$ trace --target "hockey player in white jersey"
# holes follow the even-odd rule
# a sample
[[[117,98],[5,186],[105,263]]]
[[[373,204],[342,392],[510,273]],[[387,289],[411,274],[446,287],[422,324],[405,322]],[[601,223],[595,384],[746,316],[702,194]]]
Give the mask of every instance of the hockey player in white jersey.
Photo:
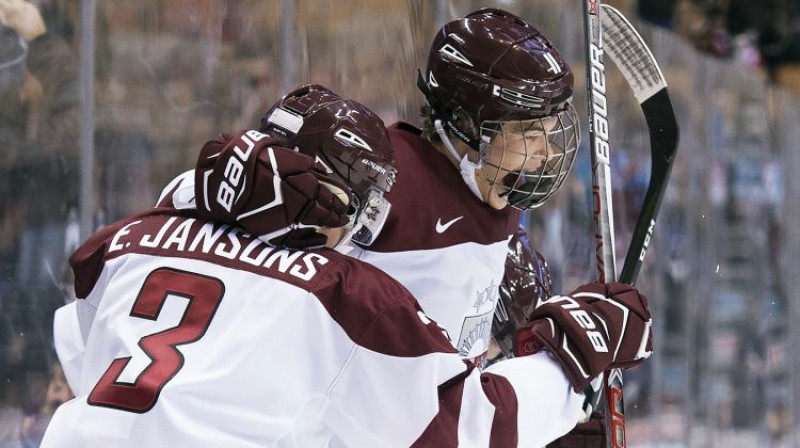
[[[503,274],[508,242],[519,223],[520,211],[540,206],[557,192],[573,166],[580,139],[579,122],[572,103],[574,79],[571,69],[551,42],[534,27],[513,14],[497,9],[482,9],[447,24],[438,32],[430,48],[427,66],[417,82],[429,105],[423,109],[423,129],[401,122],[388,127],[397,158],[398,183],[386,197],[393,206],[380,235],[369,244],[360,244],[351,254],[384,270],[410,290],[428,314],[447,331],[462,358],[475,360],[485,355],[491,336],[492,319]],[[265,132],[276,128],[266,115],[260,129]]]
[[[520,338],[533,354],[497,363],[482,373],[460,357],[441,328],[426,315],[406,289],[378,269],[328,248],[294,251],[271,248],[250,229],[205,220],[215,204],[246,218],[284,209],[283,196],[261,186],[282,182],[274,174],[289,156],[297,163],[302,154],[276,156],[275,140],[254,130],[209,142],[199,156],[196,186],[198,208],[163,207],[119,221],[93,235],[69,260],[75,274],[79,321],[85,352],[74,399],[59,408],[45,436],[42,447],[278,447],[541,446],[571,428],[577,420],[584,397],[576,391],[609,366],[628,366],[642,361],[650,342],[646,299],[631,288],[618,285],[589,285],[569,297],[552,298],[540,305]],[[335,193],[322,201],[331,202],[345,194],[352,211],[349,225],[322,229],[328,246],[341,247],[366,224],[372,226],[367,236],[380,235],[373,216],[361,215],[381,201],[393,178],[391,149],[374,115],[356,103],[342,100],[326,90],[301,92],[289,111],[299,118],[296,133],[328,121],[327,131],[305,141],[301,151],[319,159],[333,171],[350,166],[340,178],[352,191],[317,177],[293,183],[317,202],[319,187]],[[259,219],[241,220],[258,226]]]

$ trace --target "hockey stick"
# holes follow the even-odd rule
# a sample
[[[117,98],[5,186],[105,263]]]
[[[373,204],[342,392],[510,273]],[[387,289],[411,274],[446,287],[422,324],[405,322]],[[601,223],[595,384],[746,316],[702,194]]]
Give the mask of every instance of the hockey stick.
[[[626,18],[616,9],[607,5],[602,6],[602,24],[608,35],[608,54],[632,89],[642,108],[649,132],[651,147],[651,174],[649,184],[627,253],[619,281],[623,283],[634,284],[636,280],[652,235],[655,222],[668,181],[679,139],[679,132],[672,104],[667,89],[667,83],[651,52],[639,34]]]
[[[607,5],[601,5],[602,28],[608,33],[608,54],[632,89],[642,108],[650,135],[652,164],[649,186],[637,221],[619,281],[631,284],[635,283],[649,243],[677,149],[678,137],[678,128],[672,104],[668,94],[666,81],[651,52],[639,34],[626,18],[616,9]],[[621,371],[615,368],[606,375],[605,391],[607,408],[609,416],[606,420],[608,434],[607,447],[625,448],[625,418]]]
[[[584,0],[584,18],[586,45],[586,59],[589,124],[589,136],[591,149],[593,208],[593,220],[596,244],[596,262],[600,282],[614,281],[616,277],[613,216],[612,207],[610,170],[609,129],[607,117],[608,107],[606,96],[606,86],[602,29],[599,16],[601,0]]]
[[[593,223],[596,248],[596,263],[599,275],[598,282],[605,283],[615,281],[616,277],[611,179],[610,178],[610,159],[608,115],[608,104],[606,96],[606,83],[604,62],[603,31],[601,24],[601,0],[583,0],[583,11],[586,54],[587,96],[589,123],[589,137],[592,171]],[[605,444],[610,448],[625,448],[624,405],[622,398],[622,376],[617,368],[605,374],[604,389],[609,417],[605,419],[607,439]]]

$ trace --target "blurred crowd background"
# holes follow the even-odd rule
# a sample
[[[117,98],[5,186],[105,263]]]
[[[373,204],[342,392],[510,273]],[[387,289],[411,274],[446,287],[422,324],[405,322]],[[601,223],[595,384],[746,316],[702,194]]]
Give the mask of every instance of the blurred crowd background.
[[[175,175],[192,167],[200,145],[220,132],[255,126],[264,109],[291,87],[312,80],[365,103],[389,123],[401,119],[417,124],[422,99],[415,87],[416,70],[423,67],[430,41],[441,24],[481,6],[494,5],[513,11],[540,27],[563,52],[577,74],[577,110],[586,110],[581,13],[579,0],[207,0],[0,0],[0,448],[37,447],[53,411],[70,396],[52,346],[52,312],[74,298],[67,257],[96,228],[153,205],[162,187]],[[800,326],[791,324],[800,320],[800,177],[800,97],[800,3],[796,0],[610,0],[630,17],[650,45],[667,78],[682,132],[678,158],[639,285],[650,296],[656,317],[656,354],[650,362],[627,376],[628,438],[630,447],[800,447]],[[589,156],[585,140],[568,186],[550,204],[526,214],[525,223],[537,247],[548,259],[559,292],[594,279]],[[640,108],[616,70],[608,60],[617,256],[622,260],[649,177],[649,140]]]
[[[771,80],[795,92],[800,92],[800,3],[796,0],[765,0],[756,2],[748,0],[639,0],[631,3],[637,3],[637,11],[642,18],[673,31],[690,42],[700,51],[725,59],[735,58],[741,66],[765,70]]]

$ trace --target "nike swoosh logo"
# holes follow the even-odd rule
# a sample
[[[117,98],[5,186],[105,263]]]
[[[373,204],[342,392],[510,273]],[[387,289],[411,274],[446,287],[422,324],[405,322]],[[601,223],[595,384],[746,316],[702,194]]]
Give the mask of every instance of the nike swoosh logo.
[[[444,233],[449,227],[455,223],[463,218],[465,216],[460,216],[442,225],[441,218],[438,219],[436,225],[436,232],[440,234]]]

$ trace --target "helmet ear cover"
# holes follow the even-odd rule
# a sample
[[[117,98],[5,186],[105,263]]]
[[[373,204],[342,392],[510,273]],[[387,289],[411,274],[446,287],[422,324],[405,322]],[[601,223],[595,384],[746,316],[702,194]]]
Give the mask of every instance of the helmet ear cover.
[[[422,92],[431,108],[432,114],[431,119],[441,121],[444,128],[450,131],[451,134],[455,135],[476,151],[480,151],[480,141],[478,129],[478,125],[466,111],[454,101],[449,101],[447,105],[442,104],[433,93],[428,83],[420,71],[418,71],[417,87]],[[463,129],[456,124],[459,123],[466,123],[469,129]]]

